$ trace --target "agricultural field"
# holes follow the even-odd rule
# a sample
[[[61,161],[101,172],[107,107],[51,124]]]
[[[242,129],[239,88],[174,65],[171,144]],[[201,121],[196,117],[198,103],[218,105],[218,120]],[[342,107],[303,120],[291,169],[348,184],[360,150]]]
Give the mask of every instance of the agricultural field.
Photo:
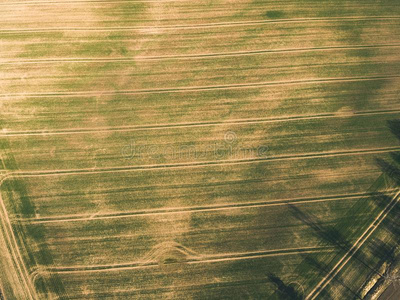
[[[372,299],[382,292],[381,284],[400,255],[399,186],[384,162],[399,163],[400,139],[393,122],[400,118],[400,2],[396,0],[212,0],[0,0],[0,299],[307,299]]]

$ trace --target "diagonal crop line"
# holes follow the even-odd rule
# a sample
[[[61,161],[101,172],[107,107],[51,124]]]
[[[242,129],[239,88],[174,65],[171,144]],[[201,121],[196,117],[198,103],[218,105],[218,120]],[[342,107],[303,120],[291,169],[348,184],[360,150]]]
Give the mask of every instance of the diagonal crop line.
[[[21,275],[24,284],[30,300],[38,299],[36,291],[31,281],[20,251],[18,245],[8,214],[6,207],[0,193],[0,208],[1,206],[0,212],[1,222],[4,228],[5,237],[9,244],[10,248],[11,255],[13,256],[18,271]],[[5,178],[0,181],[0,186],[1,186]]]
[[[354,244],[333,268],[315,287],[308,295],[304,300],[313,300],[317,298],[321,292],[333,279],[343,268],[351,259],[354,255],[368,239],[397,203],[399,199],[400,191],[398,191],[393,198],[387,205],[383,210],[374,220]]]

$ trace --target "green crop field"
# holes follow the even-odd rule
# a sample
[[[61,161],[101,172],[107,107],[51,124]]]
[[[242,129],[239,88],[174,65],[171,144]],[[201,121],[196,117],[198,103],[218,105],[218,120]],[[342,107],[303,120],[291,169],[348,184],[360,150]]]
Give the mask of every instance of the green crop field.
[[[190,0],[0,0],[0,300],[85,299],[377,299],[400,264],[399,181],[393,180],[400,173],[384,164],[399,162],[400,145],[393,121],[400,118],[400,2],[396,0]]]

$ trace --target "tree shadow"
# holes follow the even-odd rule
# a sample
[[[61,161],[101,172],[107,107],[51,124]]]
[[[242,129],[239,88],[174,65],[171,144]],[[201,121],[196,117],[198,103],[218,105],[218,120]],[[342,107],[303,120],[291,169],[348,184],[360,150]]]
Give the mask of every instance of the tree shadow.
[[[289,207],[293,216],[311,228],[317,237],[324,243],[338,250],[343,254],[352,251],[352,259],[359,262],[373,273],[380,275],[379,270],[366,263],[368,259],[361,249],[354,252],[353,246],[349,239],[352,235],[347,227],[347,222],[341,222],[341,227],[327,225],[323,225],[321,221],[315,216],[307,212],[303,211],[294,205],[288,204]],[[317,264],[317,261],[313,261],[309,259],[310,266],[315,266],[322,271],[328,267],[321,264]],[[350,289],[343,281],[344,280],[336,280],[341,284],[357,298],[359,297],[356,292]],[[351,214],[348,218],[349,224],[353,217]],[[384,198],[385,194],[381,196]]]
[[[385,160],[381,158],[377,158],[375,159],[376,163],[382,172],[387,175],[390,179],[394,181],[394,183],[398,186],[400,186],[400,168],[391,163],[390,163]],[[392,158],[394,156],[396,157],[400,154],[392,154]]]
[[[388,122],[388,126],[391,132],[400,140],[400,120],[398,119],[394,120],[389,120]]]
[[[321,262],[311,254],[312,255],[305,255],[304,258],[304,262],[310,267],[318,271],[321,276],[325,276],[326,275],[331,271],[331,267],[327,264]],[[357,292],[350,288],[344,281],[340,275],[341,274],[337,274],[333,279],[333,281],[339,284],[345,288],[350,294],[352,294],[354,299],[362,299]],[[323,299],[334,299],[334,298],[329,292],[327,289],[323,289],[320,294],[320,298]]]
[[[270,272],[267,276],[269,280],[270,281],[274,284],[276,285],[278,298],[280,299],[295,300],[300,300],[304,299],[304,295],[293,286],[294,285],[287,284],[277,276],[271,273]]]

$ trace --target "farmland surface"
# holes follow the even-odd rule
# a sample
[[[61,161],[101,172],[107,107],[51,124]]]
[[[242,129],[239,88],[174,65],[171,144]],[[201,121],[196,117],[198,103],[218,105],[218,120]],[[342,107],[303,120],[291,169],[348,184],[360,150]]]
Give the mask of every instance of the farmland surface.
[[[376,163],[376,158],[389,159],[391,152],[400,151],[400,143],[387,127],[388,121],[400,118],[400,4],[398,0],[278,0],[0,0],[0,299],[242,299],[361,299],[367,294],[383,271],[385,261],[379,253],[379,245],[395,245],[397,241],[388,224],[399,197]],[[387,192],[386,203],[376,203],[376,191]]]

